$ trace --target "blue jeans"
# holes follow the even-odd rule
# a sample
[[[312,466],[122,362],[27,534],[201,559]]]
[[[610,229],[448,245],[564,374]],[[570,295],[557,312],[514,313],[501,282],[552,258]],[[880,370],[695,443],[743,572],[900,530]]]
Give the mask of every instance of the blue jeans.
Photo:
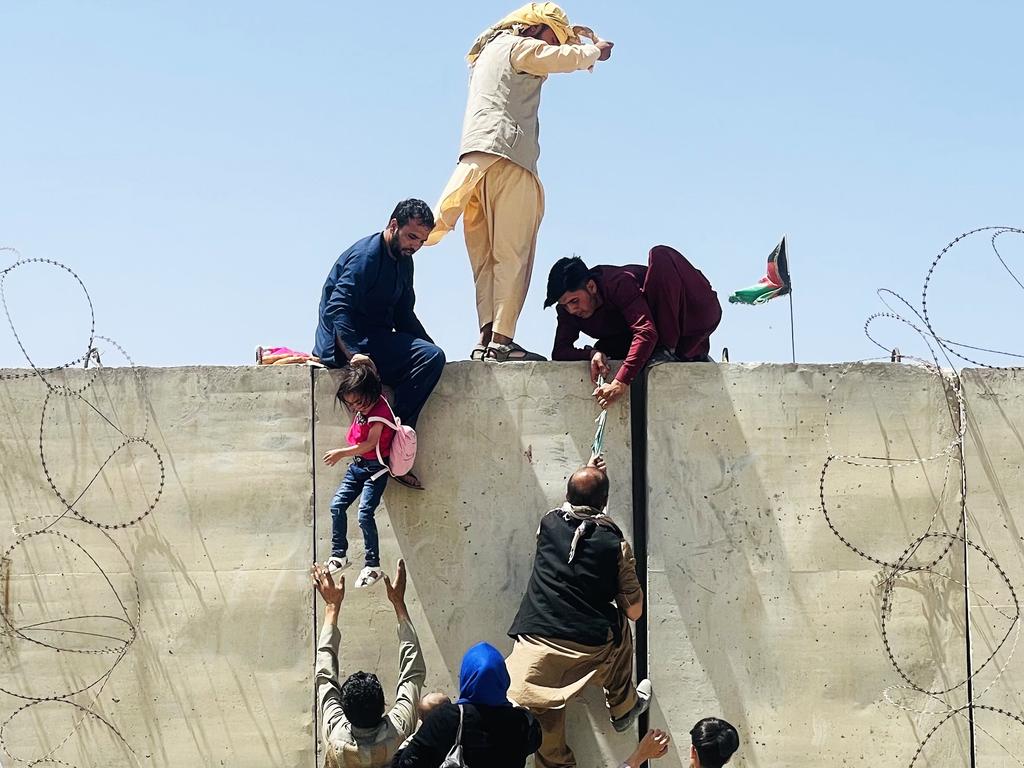
[[[374,481],[370,477],[386,467],[376,460],[356,458],[350,465],[331,502],[332,530],[332,556],[346,556],[348,548],[347,527],[347,510],[354,500],[361,495],[358,511],[358,522],[363,534],[366,566],[379,567],[380,563],[378,531],[374,515],[386,487],[389,475],[387,471]]]

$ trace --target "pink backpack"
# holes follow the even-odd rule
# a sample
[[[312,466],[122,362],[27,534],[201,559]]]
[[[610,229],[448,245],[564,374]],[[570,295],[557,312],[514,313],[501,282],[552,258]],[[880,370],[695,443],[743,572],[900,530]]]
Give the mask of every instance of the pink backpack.
[[[402,424],[385,398],[382,397],[392,415],[392,420],[377,416],[367,418],[368,423],[378,422],[393,429],[395,433],[390,448],[390,455],[387,461],[381,455],[379,441],[376,448],[378,460],[388,468],[379,471],[370,478],[374,481],[390,470],[391,476],[400,477],[411,471],[415,461],[417,446],[417,436],[414,428]]]

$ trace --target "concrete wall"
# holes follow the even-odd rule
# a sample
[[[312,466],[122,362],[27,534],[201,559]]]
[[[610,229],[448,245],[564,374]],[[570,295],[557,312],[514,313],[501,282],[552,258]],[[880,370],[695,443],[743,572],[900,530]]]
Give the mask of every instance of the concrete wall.
[[[468,363],[450,364],[420,419],[421,457],[416,466],[427,492],[411,491],[391,481],[378,519],[382,540],[382,561],[388,568],[404,556],[416,591],[411,611],[428,659],[428,687],[455,692],[462,654],[471,645],[484,639],[507,653],[512,647],[506,632],[519,605],[529,577],[537,525],[545,512],[562,502],[567,476],[589,459],[596,414],[589,396],[593,388],[582,367],[523,364],[501,367]],[[354,591],[342,610],[354,618],[344,644],[347,668],[379,668],[390,693],[396,680],[397,652],[393,639],[394,613],[380,588]],[[617,765],[614,757],[629,754],[636,734],[617,735],[610,726],[599,690],[571,708],[569,729],[581,766]],[[632,526],[628,401],[609,420],[606,429],[607,458],[614,482],[610,510],[629,533]],[[316,376],[315,452],[318,457],[328,448],[343,445],[350,418],[334,403],[335,384],[329,371]],[[344,469],[316,468],[317,555],[322,561],[329,553],[329,502]],[[352,572],[362,565],[362,545],[353,507],[349,512],[350,552],[356,559]]]
[[[973,371],[964,372],[964,391],[967,407],[968,536],[994,558],[994,564],[974,549],[968,555],[972,593],[971,621],[973,664],[979,670],[974,686],[977,704],[1003,710],[1020,718],[1024,713],[1024,661],[1017,645],[1020,622],[1014,623],[1015,601],[1024,598],[1024,371]],[[988,709],[976,709],[978,765],[1018,765],[1024,754],[1024,723]]]
[[[145,431],[164,460],[165,485],[154,512],[132,527],[108,533],[67,519],[53,527],[69,536],[38,535],[13,551],[2,597],[23,634],[85,649],[121,646],[139,587],[139,635],[105,683],[75,697],[112,723],[136,752],[135,758],[106,727],[56,701],[18,713],[3,732],[6,745],[17,754],[35,757],[60,743],[54,755],[73,764],[315,766],[311,682],[314,623],[323,615],[308,587],[308,563],[327,554],[330,497],[344,470],[318,463],[324,450],[342,443],[348,419],[334,404],[331,373],[296,369],[155,369],[142,371],[142,393],[128,371],[104,371],[83,396],[49,402],[42,427],[48,470],[70,497],[88,488],[76,508],[100,522],[130,519],[146,509],[159,485],[159,462],[143,443],[124,448],[93,481],[96,469],[121,439],[96,411],[131,435]],[[651,725],[669,725],[677,742],[662,766],[688,765],[688,729],[701,715],[720,714],[739,726],[744,743],[737,766],[907,765],[940,716],[912,714],[885,703],[884,689],[901,683],[881,640],[882,567],[847,549],[825,522],[819,502],[821,469],[830,453],[882,458],[830,463],[823,490],[836,529],[857,548],[888,562],[925,530],[955,530],[959,514],[959,461],[916,461],[940,453],[953,436],[946,394],[936,378],[908,366],[690,366],[662,366],[651,373],[648,398],[650,664],[657,694]],[[420,422],[422,494],[391,483],[378,517],[385,567],[405,557],[412,581],[411,610],[428,658],[428,686],[453,691],[462,651],[481,638],[509,650],[506,632],[528,577],[536,522],[561,497],[566,476],[588,456],[595,414],[582,364],[449,365]],[[972,591],[969,625],[965,620],[965,558],[960,544],[931,569],[899,578],[885,629],[894,658],[921,687],[943,689],[965,677],[968,625],[977,668],[1013,624],[1013,598],[996,567],[973,549],[966,560]],[[1024,582],[1024,549],[1016,521],[1024,455],[1021,374],[970,371],[964,376],[968,410],[969,535],[995,557],[1014,587]],[[13,522],[26,532],[50,523],[27,519],[63,511],[45,479],[39,456],[40,417],[47,389],[37,380],[0,381],[0,548],[11,546]],[[37,696],[58,695],[100,678],[119,654],[56,653],[8,631],[0,636],[0,688]],[[343,609],[343,670],[376,669],[390,690],[396,676],[394,617],[381,588],[350,591]],[[595,692],[570,713],[570,738],[582,766],[616,765],[636,735],[616,736]],[[631,531],[631,457],[629,403],[622,403],[609,420],[607,446],[613,484],[612,513]],[[1009,639],[975,679],[975,701],[1018,713],[1022,672]],[[976,710],[979,764],[1016,764],[1007,754],[1024,755],[1024,727],[994,711]],[[967,722],[958,715],[942,726],[919,756],[917,766],[970,765]],[[964,685],[933,699],[894,690],[889,695],[912,710],[963,706],[968,694]],[[0,723],[27,702],[0,694]],[[354,508],[350,514],[351,555],[362,556]],[[74,542],[81,544],[109,576],[109,585]],[[929,539],[916,555],[926,562],[937,541]],[[62,618],[64,623],[26,631],[26,625]],[[86,374],[76,370],[65,381],[77,386]]]
[[[160,468],[154,453],[142,444],[130,444],[99,471],[107,455],[128,435],[148,435],[163,461],[164,485],[154,511],[138,524],[108,534],[68,518],[49,529],[65,536],[39,535],[12,552],[2,597],[17,627],[60,619],[59,632],[25,632],[29,637],[72,649],[119,648],[132,633],[126,621],[139,625],[138,638],[123,652],[101,654],[58,652],[7,632],[0,635],[0,687],[36,697],[61,695],[97,680],[123,655],[108,679],[71,699],[105,718],[135,751],[134,757],[108,727],[67,704],[49,701],[24,710],[2,733],[9,753],[28,760],[52,753],[71,765],[224,766],[313,766],[311,698],[311,597],[308,582],[312,527],[310,468],[310,376],[307,369],[147,369],[142,393],[128,370],[101,371],[81,397],[51,397],[43,417],[46,388],[35,378],[0,383],[0,483],[0,547],[12,545],[12,524],[27,533],[54,522],[31,518],[65,511],[45,480],[39,449],[41,419],[46,464],[63,496],[82,499],[75,508],[100,523],[115,524],[143,514],[160,488]],[[0,695],[0,719],[5,720],[27,701]],[[78,389],[90,374],[77,371],[51,379]],[[71,619],[89,615],[115,618]]]
[[[650,596],[652,669],[658,700],[652,720],[663,721],[681,738],[701,715],[720,713],[737,726],[747,742],[738,766],[876,765],[907,765],[930,722],[882,703],[884,688],[902,683],[888,660],[880,635],[881,568],[846,549],[826,524],[820,508],[819,481],[829,449],[824,435],[827,410],[834,453],[894,458],[933,455],[951,438],[943,389],[935,378],[909,366],[865,366],[845,375],[840,367],[756,366],[694,366],[687,369],[655,369],[650,379]],[[935,509],[955,522],[956,488],[940,491],[945,461],[890,470],[839,463],[830,466],[824,492],[838,528],[855,545],[883,560],[895,560],[912,539],[924,532]],[[964,674],[963,592],[943,577],[922,574],[906,577],[897,588],[888,633],[895,655],[908,666],[915,681],[927,689]],[[962,723],[954,722],[919,763],[934,766],[970,765]],[[962,579],[958,550],[935,570]],[[684,743],[667,766],[689,765]],[[955,706],[965,703],[963,688],[942,698]],[[904,696],[909,706],[924,707],[922,696]]]

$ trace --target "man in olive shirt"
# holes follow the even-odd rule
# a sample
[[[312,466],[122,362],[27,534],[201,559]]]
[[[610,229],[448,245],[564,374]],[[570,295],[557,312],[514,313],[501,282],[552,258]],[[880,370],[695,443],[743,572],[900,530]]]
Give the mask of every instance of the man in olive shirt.
[[[507,664],[512,683],[508,697],[530,710],[541,724],[543,739],[535,758],[538,768],[574,768],[576,761],[565,740],[565,704],[590,683],[603,686],[611,721],[617,731],[626,731],[648,707],[653,692],[649,679],[633,685],[634,648],[628,619],[636,621],[643,614],[643,592],[637,577],[633,552],[618,526],[603,512],[608,500],[609,485],[603,462],[599,458],[569,478],[565,505],[544,515],[538,529],[536,553],[527,592],[508,634],[516,640]]]
[[[394,706],[386,714],[383,690],[375,673],[355,672],[339,685],[339,657],[340,636],[338,617],[345,594],[344,575],[336,585],[330,572],[319,565],[313,565],[312,581],[326,603],[324,624],[318,643],[315,685],[328,766],[332,768],[386,768],[403,742],[415,731],[417,723],[417,705],[426,674],[425,664],[417,635],[411,623],[405,602],[406,570],[404,560],[400,560],[394,585],[385,575],[386,594],[394,607],[398,624],[400,677]]]

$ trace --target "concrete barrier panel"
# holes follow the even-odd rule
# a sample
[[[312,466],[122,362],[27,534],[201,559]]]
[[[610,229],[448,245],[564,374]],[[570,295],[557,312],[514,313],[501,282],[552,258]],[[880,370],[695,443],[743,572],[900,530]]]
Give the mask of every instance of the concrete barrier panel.
[[[489,364],[468,362],[449,364],[418,425],[419,451],[417,470],[428,490],[417,493],[390,482],[378,517],[384,567],[391,570],[400,555],[406,559],[415,592],[409,606],[427,656],[429,687],[455,693],[462,654],[471,644],[486,639],[507,654],[512,643],[505,634],[517,610],[530,573],[538,521],[546,511],[562,504],[567,476],[588,460],[598,412],[590,396],[592,389],[584,364]],[[345,670],[377,669],[391,698],[397,670],[393,613],[380,585],[368,590],[353,590],[343,609]],[[616,766],[632,748],[636,734],[614,734],[599,690],[570,705],[569,738],[581,766]],[[631,535],[631,463],[628,399],[618,404],[607,425],[606,445],[612,483],[610,511]],[[316,455],[343,443],[350,417],[334,404],[335,385],[330,372],[318,372],[316,383]],[[316,470],[318,559],[329,555],[329,500],[344,471],[341,465],[330,471],[321,465]],[[350,554],[355,555],[351,579],[362,564],[362,545],[353,507],[349,515]]]
[[[1014,602],[1024,581],[1024,540],[1016,522],[1024,453],[1020,372],[965,372],[969,536],[985,553],[955,545],[935,535],[910,554],[918,570],[888,581],[889,568],[921,534],[957,530],[960,507],[956,427],[940,379],[913,366],[672,366],[652,370],[648,408],[650,662],[657,695],[650,723],[671,729],[676,747],[658,766],[688,765],[688,729],[699,717],[717,713],[738,725],[744,743],[736,766],[905,765],[969,765],[969,736],[964,717],[953,716],[917,751],[947,710],[967,704],[965,575],[971,586],[970,612],[978,763],[1012,764],[1024,746],[1024,726],[1001,712],[1022,713]],[[7,551],[0,598],[11,623],[0,630],[0,737],[14,756],[31,759],[48,753],[73,765],[316,766],[312,705],[313,629],[323,614],[308,583],[308,563],[328,556],[329,500],[344,470],[318,463],[325,449],[343,444],[350,417],[334,404],[334,375],[298,368],[142,369],[140,382],[129,369],[52,374],[51,383],[83,390],[83,398],[51,395],[37,378],[0,379],[0,549]],[[538,518],[563,498],[565,478],[588,457],[596,413],[583,364],[450,364],[419,424],[422,494],[390,484],[378,516],[385,567],[405,556],[411,575],[410,608],[428,659],[428,687],[454,692],[462,652],[478,639],[511,650],[505,633],[527,585]],[[349,591],[342,614],[343,674],[361,667],[379,672],[391,696],[397,672],[393,613],[381,587]],[[598,691],[571,706],[569,735],[581,765],[617,765],[636,738],[612,733]],[[614,409],[606,432],[614,515],[631,536],[631,455],[628,400]],[[360,566],[362,546],[353,508],[349,525],[351,553]],[[102,528],[66,518],[60,495]],[[915,685],[938,692],[933,699],[907,689],[893,662]]]
[[[308,369],[187,368],[130,370],[102,369],[80,397],[54,396],[46,403],[47,388],[36,378],[0,382],[2,493],[0,497],[0,544],[5,551],[16,543],[13,526],[23,533],[48,529],[12,549],[3,579],[3,602],[12,623],[0,637],[0,686],[36,698],[83,690],[63,701],[43,702],[10,717],[30,700],[0,694],[4,747],[13,755],[30,760],[47,754],[70,765],[224,766],[312,766],[314,757],[311,702],[311,600],[307,572],[311,547],[310,376]],[[144,514],[159,494],[151,513],[132,526],[104,531],[71,518],[53,522],[64,510],[45,474],[80,513],[101,524],[117,526]],[[90,371],[50,375],[51,383],[76,389],[88,383]],[[152,445],[134,441],[110,456],[126,436],[145,435]]]
[[[1016,765],[1024,751],[1024,702],[1021,693],[1024,682],[1024,659],[1018,641],[1021,628],[1017,602],[1024,599],[1024,385],[1024,371],[995,371],[974,369],[962,373],[967,414],[968,537],[984,551],[969,549],[969,570],[971,593],[971,630],[972,662],[975,670],[974,689],[978,765]]]
[[[688,766],[688,730],[701,716],[722,716],[738,727],[744,745],[734,763],[740,766],[907,765],[935,717],[910,714],[885,703],[882,691],[903,682],[888,659],[881,630],[882,567],[855,555],[829,528],[820,509],[819,484],[828,453],[881,457],[882,464],[900,457],[932,456],[949,443],[944,392],[935,378],[907,366],[828,367],[675,365],[653,369],[649,384],[650,649],[656,696],[651,725],[667,724],[676,738],[672,755],[658,765]],[[861,467],[839,460],[830,468],[824,488],[835,527],[855,546],[882,559],[894,558],[937,517],[936,528],[957,517],[957,485],[943,489],[944,461],[890,468]],[[915,683],[932,690],[964,675],[963,560],[955,549],[930,571],[899,578],[885,629],[895,658]],[[917,765],[969,765],[965,728],[958,720],[929,744]],[[891,691],[892,696],[908,706],[922,708],[937,705],[922,695]],[[966,701],[962,687],[940,697],[956,707]],[[829,413],[833,449],[828,449],[823,425]]]

